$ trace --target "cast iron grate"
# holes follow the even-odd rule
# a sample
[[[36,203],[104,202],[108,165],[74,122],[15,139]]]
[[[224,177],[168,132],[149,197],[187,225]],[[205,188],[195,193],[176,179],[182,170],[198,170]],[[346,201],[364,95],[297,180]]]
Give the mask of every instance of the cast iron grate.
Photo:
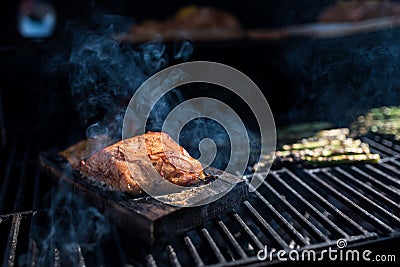
[[[344,238],[353,245],[400,236],[400,144],[388,137],[373,135],[364,138],[374,152],[380,153],[383,159],[380,164],[356,164],[314,169],[287,168],[271,171],[268,178],[258,190],[247,199],[241,206],[222,217],[211,221],[181,236],[176,236],[167,242],[149,247],[137,241],[130,240],[125,233],[104,221],[101,215],[77,200],[74,194],[61,198],[57,193],[61,185],[55,185],[37,169],[36,156],[41,144],[27,140],[22,143],[12,143],[4,149],[0,155],[1,168],[0,193],[0,255],[3,265],[56,266],[113,266],[117,265],[138,266],[185,266],[189,264],[199,266],[230,266],[257,262],[256,253],[266,245],[270,249],[320,249],[335,245],[338,238]]]

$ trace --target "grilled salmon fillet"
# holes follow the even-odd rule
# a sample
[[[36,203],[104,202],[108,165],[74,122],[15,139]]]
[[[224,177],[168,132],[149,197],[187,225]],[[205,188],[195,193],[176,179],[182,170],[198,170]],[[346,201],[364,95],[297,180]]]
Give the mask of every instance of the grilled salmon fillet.
[[[107,186],[111,189],[129,193],[135,195],[139,195],[144,192],[137,183],[138,180],[149,184],[153,182],[150,178],[155,171],[165,179],[176,185],[187,186],[201,182],[205,177],[202,167],[199,161],[191,157],[185,149],[177,144],[168,134],[160,132],[149,132],[145,134],[127,139],[106,147],[87,158],[80,161],[79,166],[74,165],[86,176],[93,181]]]

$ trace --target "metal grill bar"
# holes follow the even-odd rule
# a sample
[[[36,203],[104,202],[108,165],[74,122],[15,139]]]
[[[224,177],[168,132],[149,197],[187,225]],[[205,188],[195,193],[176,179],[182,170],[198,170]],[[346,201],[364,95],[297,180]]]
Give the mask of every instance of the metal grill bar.
[[[375,141],[379,141],[380,143],[377,142],[377,144],[380,144],[389,148],[395,151],[397,153],[393,153],[392,156],[395,156],[399,154],[400,150],[400,145],[396,144],[395,142],[384,138],[379,136],[375,136]]]
[[[398,152],[395,151],[391,149],[381,145],[370,138],[366,137],[362,138],[363,141],[368,143],[371,147],[372,150],[373,148],[376,152],[373,153],[379,153],[382,157],[382,155],[384,156],[383,158],[392,156],[397,154]]]
[[[395,144],[391,141],[383,138],[378,138],[380,139],[380,143],[383,145],[388,147],[391,148],[393,147],[396,151],[396,149]],[[375,140],[377,140],[376,137]]]
[[[391,156],[399,154],[398,153],[398,151],[394,151],[393,149],[383,146],[375,141],[367,137],[365,137],[361,139],[365,142],[366,142],[376,150],[377,150],[378,153],[382,155],[383,154],[387,156]]]
[[[226,262],[226,261],[220,250],[206,228],[202,228],[201,231],[202,234],[210,246],[210,247],[217,259],[220,263]]]
[[[342,236],[346,237],[349,235],[345,232],[335,224],[324,216],[321,212],[302,196],[279,177],[277,174],[273,173],[274,178],[288,190],[302,203],[306,205],[311,213],[322,221],[329,230],[332,231],[340,236]],[[317,193],[313,190],[307,186],[304,187],[312,194],[322,201],[325,205],[329,207],[334,211],[338,211],[332,204],[328,202]],[[295,175],[288,171],[286,172],[292,177],[297,178]]]
[[[12,218],[12,222],[9,237],[8,235],[8,240],[7,245],[4,256],[3,265],[4,266],[14,266],[15,263],[16,253],[17,244],[18,240],[18,236],[20,229],[21,218],[21,214],[14,214]]]
[[[293,226],[293,225],[288,222],[271,204],[257,191],[255,193],[257,196],[270,211],[271,211],[273,216],[283,229],[292,234],[291,236],[292,236],[297,243],[298,244],[302,246],[305,245],[309,244],[309,241],[306,240]]]
[[[157,267],[156,260],[155,262],[154,258],[152,254],[148,254],[147,256],[146,254],[146,258],[147,266],[152,267]]]
[[[319,200],[323,207],[325,207],[328,211],[338,215],[340,216],[335,219],[340,219],[347,224],[348,223],[356,230],[357,230],[363,234],[369,235],[367,234],[369,234],[367,230],[363,228],[360,224],[357,223],[347,215],[331,203],[325,198],[320,195],[322,194],[319,194],[307,184],[296,176],[292,172],[288,171],[289,175],[297,182],[300,184],[316,197],[317,195],[317,200]],[[312,170],[304,170],[304,174],[305,173],[309,175],[313,175],[314,171]],[[347,234],[347,232],[345,236],[349,235]]]
[[[342,200],[353,207],[357,211],[363,215],[364,215],[366,220],[368,220],[373,223],[382,230],[392,232],[393,230],[392,228],[361,207],[353,201],[349,199],[349,198],[345,196],[328,184],[317,177],[314,173],[310,171],[311,172],[307,172],[317,183],[321,185],[335,195],[337,198]]]
[[[38,249],[36,241],[32,239],[29,239],[29,243],[28,258],[28,262],[30,266],[37,266],[38,264]]]
[[[400,163],[398,159],[398,157],[391,157],[393,158],[389,158],[389,160],[385,162],[388,164],[396,165],[394,167],[393,165],[393,169],[399,169],[400,167]]]
[[[61,265],[60,252],[58,248],[54,248],[54,267],[60,267]]]
[[[237,241],[229,230],[224,223],[220,220],[216,222],[216,223],[221,231],[222,234],[227,238],[228,242],[228,243],[236,252],[241,258],[246,258],[247,256],[243,249],[242,249]]]
[[[358,168],[353,166],[353,167],[350,168],[355,171],[361,175],[360,177],[366,178],[368,182],[372,183],[373,185],[377,187],[381,190],[385,192],[383,193],[390,195],[390,196],[395,198],[400,196],[400,191],[397,191],[383,183],[379,180],[370,175]]]
[[[289,249],[288,245],[281,237],[267,222],[257,211],[250,203],[251,202],[245,200],[244,205],[247,209],[252,217],[255,218],[256,222],[258,222],[259,226],[264,230],[264,234],[265,234],[274,240],[278,246],[282,249]]]
[[[390,176],[382,171],[368,164],[364,166],[369,169],[369,170],[374,172],[380,175],[380,176],[385,178],[388,183],[395,186],[399,186],[400,185],[399,181]]]
[[[204,263],[202,259],[201,259],[199,254],[192,242],[189,236],[185,236],[184,239],[185,243],[196,266],[204,266]]]
[[[167,248],[167,252],[168,252],[171,265],[175,267],[181,267],[181,265],[175,252],[174,248],[170,245],[168,245]]]
[[[237,211],[233,211],[232,215],[242,228],[250,239],[251,243],[259,250],[263,249],[263,245],[260,241],[243,220],[240,216],[240,215],[235,212]]]
[[[360,199],[366,202],[374,208],[374,209],[379,211],[384,214],[386,219],[392,220],[396,223],[400,223],[400,219],[396,216],[385,209],[373,201],[369,199],[362,194],[357,191],[353,188],[344,183],[333,175],[333,174],[325,170],[323,172],[333,180],[339,185],[346,190],[350,192],[356,196]]]
[[[278,199],[284,204],[287,209],[287,211],[290,211],[292,216],[304,226],[309,233],[313,234],[313,236],[317,238],[317,240],[324,242],[329,240],[327,236],[324,234],[308,220],[291,204],[280,194],[270,185],[266,182],[264,181],[263,185]]]
[[[374,195],[377,198],[382,200],[383,201],[387,203],[385,204],[389,206],[393,209],[400,213],[400,205],[379,192],[367,184],[361,182],[355,178],[355,177],[344,170],[340,168],[334,168],[334,170],[335,170],[343,175],[354,183],[363,188],[367,191]]]
[[[384,172],[387,174],[393,174],[388,176],[390,176],[394,179],[391,180],[396,181],[396,178],[400,177],[398,171],[399,173],[399,168],[394,166],[389,163],[391,163],[396,162],[391,159],[393,158],[389,158],[386,160],[383,161],[385,162],[382,162],[377,166],[375,168]],[[373,166],[368,165],[368,166],[373,167]],[[400,185],[400,183],[396,183],[399,185]]]
[[[86,265],[85,262],[85,260],[82,254],[81,247],[79,246],[77,247],[78,261],[78,266],[83,267],[87,266]]]

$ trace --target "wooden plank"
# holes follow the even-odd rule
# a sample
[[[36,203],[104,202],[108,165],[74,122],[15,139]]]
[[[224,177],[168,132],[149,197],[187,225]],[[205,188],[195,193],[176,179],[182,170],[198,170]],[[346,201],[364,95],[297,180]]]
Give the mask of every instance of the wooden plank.
[[[74,187],[74,191],[80,195],[89,203],[101,211],[111,222],[124,229],[134,238],[138,238],[150,244],[168,239],[168,237],[183,233],[231,210],[246,199],[248,190],[245,182],[242,178],[226,195],[215,201],[205,205],[190,208],[169,205],[148,196],[134,197],[125,194],[110,191],[90,183],[85,179],[81,175],[78,171],[72,169],[65,159],[56,155],[56,153],[43,153],[39,158],[40,166],[46,170],[52,178],[58,181],[61,179]],[[222,171],[214,168],[207,168],[207,173],[216,176],[222,175]],[[237,178],[232,175],[224,176],[228,180]],[[204,187],[193,187],[193,190],[205,190]],[[210,194],[207,190],[205,193]]]

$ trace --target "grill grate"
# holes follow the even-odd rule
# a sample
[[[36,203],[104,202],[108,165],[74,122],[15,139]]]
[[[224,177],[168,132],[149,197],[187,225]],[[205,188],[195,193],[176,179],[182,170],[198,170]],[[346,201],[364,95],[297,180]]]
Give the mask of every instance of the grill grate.
[[[37,169],[35,159],[41,145],[27,139],[24,144],[15,142],[2,150],[0,157],[2,178],[0,192],[0,244],[1,257],[4,266],[14,265],[46,266],[50,264],[56,266],[68,265],[83,266],[101,265],[106,266],[124,265],[131,266],[185,266],[189,264],[199,266],[224,266],[257,263],[256,253],[266,245],[271,249],[321,249],[335,244],[337,239],[344,238],[351,244],[357,245],[365,241],[371,241],[400,236],[400,146],[398,142],[384,136],[372,135],[363,139],[370,144],[372,150],[381,154],[383,159],[380,164],[357,164],[314,169],[287,168],[271,171],[268,178],[256,192],[249,197],[241,206],[227,214],[181,236],[176,236],[166,243],[148,247],[141,243],[139,245],[118,229],[104,221],[101,215],[90,207],[84,206],[74,194],[60,197],[59,192],[65,190],[65,185],[55,185]],[[82,216],[86,217],[85,226],[79,221]]]

